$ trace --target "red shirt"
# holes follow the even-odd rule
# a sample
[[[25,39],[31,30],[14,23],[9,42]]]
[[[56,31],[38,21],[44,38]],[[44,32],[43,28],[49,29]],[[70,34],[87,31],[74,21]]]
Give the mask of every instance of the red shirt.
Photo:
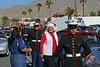
[[[43,55],[43,46],[46,40],[46,36],[45,33],[44,33],[41,38],[40,51],[41,55]],[[49,34],[51,35],[53,42],[52,52],[54,55],[54,53],[56,49],[56,40],[54,35],[53,32]]]

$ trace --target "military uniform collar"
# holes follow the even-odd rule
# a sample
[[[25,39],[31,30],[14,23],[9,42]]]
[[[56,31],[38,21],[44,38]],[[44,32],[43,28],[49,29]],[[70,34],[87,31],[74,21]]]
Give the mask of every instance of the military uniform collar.
[[[72,35],[74,34],[69,34],[69,37],[72,38],[76,38],[74,37],[78,36],[77,32],[76,34]]]
[[[39,29],[38,30],[34,29],[34,31],[38,31]]]

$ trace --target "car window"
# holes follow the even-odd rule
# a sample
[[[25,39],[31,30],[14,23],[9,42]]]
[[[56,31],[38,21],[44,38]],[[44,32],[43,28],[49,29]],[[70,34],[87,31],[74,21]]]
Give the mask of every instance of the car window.
[[[0,39],[0,44],[2,42],[6,42],[6,40],[2,39]]]
[[[9,28],[5,28],[5,30],[9,30]]]

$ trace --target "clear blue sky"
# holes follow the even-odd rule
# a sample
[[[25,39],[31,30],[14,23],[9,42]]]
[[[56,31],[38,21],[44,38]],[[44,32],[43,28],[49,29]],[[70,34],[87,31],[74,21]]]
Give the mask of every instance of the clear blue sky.
[[[27,4],[31,2],[35,0],[0,0],[0,8],[1,8],[13,5],[26,4]]]

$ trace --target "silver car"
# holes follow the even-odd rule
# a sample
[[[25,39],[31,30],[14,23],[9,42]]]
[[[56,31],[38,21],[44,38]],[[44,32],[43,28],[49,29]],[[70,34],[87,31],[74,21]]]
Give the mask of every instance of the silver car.
[[[8,56],[9,54],[8,43],[6,39],[4,39],[0,38],[0,54],[4,54]]]

